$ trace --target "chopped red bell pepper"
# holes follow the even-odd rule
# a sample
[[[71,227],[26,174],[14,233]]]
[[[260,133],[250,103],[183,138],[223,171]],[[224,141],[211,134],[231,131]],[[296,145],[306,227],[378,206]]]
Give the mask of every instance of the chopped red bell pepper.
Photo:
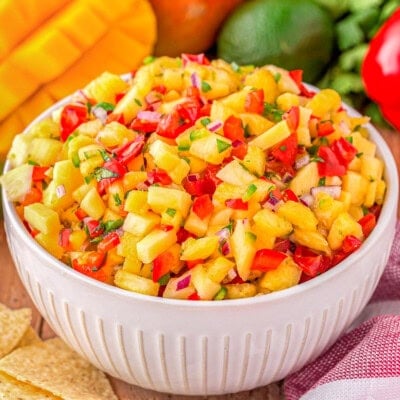
[[[277,160],[282,162],[283,164],[292,166],[295,161],[298,151],[298,142],[296,133],[293,133],[288,137],[281,142],[276,145],[271,151],[271,155]]]
[[[225,120],[223,127],[223,130],[224,136],[228,138],[233,141],[237,140],[241,142],[245,142],[245,131],[243,127],[242,120],[232,115]]]
[[[205,261],[202,259],[196,259],[194,260],[187,260],[186,263],[187,268],[190,269],[194,268],[196,265],[201,264]]]
[[[194,235],[182,227],[181,226],[177,232],[177,243],[181,244],[182,243],[190,237],[194,237]]]
[[[184,188],[190,195],[195,196],[200,196],[204,194],[208,194],[212,195],[216,189],[216,185],[214,180],[207,172],[202,176],[194,175],[190,175],[184,178],[182,184]]]
[[[243,160],[246,155],[248,150],[248,146],[246,142],[236,141],[235,140],[232,144],[232,146],[231,157],[235,157],[239,159]]]
[[[25,195],[23,200],[21,201],[21,205],[26,206],[30,204],[41,202],[43,194],[42,190],[35,186],[33,186]]]
[[[345,237],[342,244],[342,249],[345,254],[349,254],[353,252],[358,249],[361,245],[362,244],[362,240],[361,240],[356,237],[352,235],[349,235]]]
[[[59,245],[65,249],[69,249],[70,242],[70,238],[72,231],[72,229],[70,228],[65,228],[61,230],[59,236]]]
[[[320,121],[316,124],[317,134],[320,137],[327,136],[334,132],[335,130],[333,123],[331,120],[324,120]]]
[[[134,118],[130,126],[130,128],[136,131],[146,133],[150,133],[156,131],[159,122],[162,115],[154,111],[143,111],[143,113],[151,113],[155,115],[151,118],[149,114],[149,119],[139,118],[138,117]]]
[[[333,142],[330,147],[337,157],[341,164],[347,167],[349,163],[353,160],[357,153],[357,148],[352,145],[349,141],[342,137],[341,138]]]
[[[61,130],[60,139],[64,142],[73,131],[80,125],[88,120],[88,111],[86,106],[82,104],[67,104],[62,110],[60,118],[60,122]]]
[[[230,208],[237,210],[248,210],[248,203],[243,201],[241,198],[238,198],[234,199],[229,199],[225,201],[225,205]]]
[[[188,296],[188,300],[196,301],[201,300],[201,299],[197,292],[196,292],[192,293],[192,294]]]
[[[342,165],[338,158],[331,148],[327,146],[320,146],[317,153],[321,160],[317,164],[319,176],[342,176],[346,174],[346,166]]]
[[[89,218],[85,220],[85,227],[90,238],[94,238],[98,237],[104,233],[104,228],[101,223],[97,220],[92,218]]]
[[[282,194],[282,198],[285,202],[291,200],[289,201],[299,202],[299,200],[296,194],[290,189],[285,189]]]
[[[183,64],[185,67],[188,62],[193,62],[197,63],[201,65],[208,65],[211,63],[210,62],[204,53],[197,54],[193,54],[183,53],[181,56],[183,63]]]
[[[361,218],[358,222],[361,225],[363,233],[365,237],[368,237],[376,225],[376,216],[371,212]]]
[[[293,70],[289,71],[289,73],[290,77],[294,80],[300,91],[301,95],[305,96],[305,97],[309,98],[313,97],[315,93],[307,89],[305,85],[303,83],[303,70],[297,69],[298,70]]]
[[[299,266],[302,269],[303,273],[310,277],[314,277],[326,271],[331,265],[331,261],[329,257],[324,255],[315,253],[308,248],[300,245],[298,245],[293,255],[293,259]]]
[[[299,125],[300,117],[300,111],[299,106],[292,106],[283,116],[283,117],[286,121],[290,131],[293,133],[297,131]]]
[[[156,131],[159,135],[167,138],[174,139],[180,134],[192,125],[188,124],[180,115],[177,110],[173,110],[172,112],[164,115],[161,118]]]
[[[165,251],[156,257],[153,262],[152,278],[154,282],[158,282],[163,276],[170,272],[170,266],[175,262],[175,258],[173,254],[169,251]]]
[[[124,164],[116,159],[112,159],[105,162],[102,167],[98,167],[94,172],[95,177],[98,182],[97,189],[100,194],[104,194],[106,190],[111,184],[117,180],[122,178],[126,174],[127,170]]]
[[[291,243],[289,239],[281,239],[277,238],[275,242],[274,247],[273,249],[280,252],[285,253],[290,250],[292,244]]]
[[[76,217],[81,221],[89,215],[82,209],[83,208],[78,207],[75,212]]]
[[[120,238],[117,232],[113,231],[108,234],[99,242],[97,247],[98,251],[105,253],[117,246],[120,242]]]
[[[106,271],[103,270],[102,266],[104,262],[106,254],[101,252],[94,251],[90,251],[85,253],[79,257],[72,260],[72,268],[77,271],[85,275],[100,281],[104,282],[108,281],[108,277]]]
[[[35,181],[40,181],[44,180],[47,176],[46,177],[46,173],[49,169],[49,167],[47,166],[41,166],[35,165],[33,168],[32,176],[32,180]]]
[[[172,181],[171,177],[169,176],[167,172],[159,168],[147,172],[147,180],[150,184],[154,184],[159,183],[162,185],[169,185],[173,182]]]
[[[192,207],[193,211],[200,219],[204,219],[212,214],[214,207],[209,194],[204,194],[194,199]]]
[[[144,135],[138,135],[135,139],[113,150],[113,154],[115,155],[117,160],[124,165],[139,155],[144,147],[145,139]]]
[[[257,270],[265,272],[276,269],[288,256],[283,253],[273,249],[260,249],[255,254],[251,268],[253,270]]]
[[[258,114],[262,114],[264,110],[264,92],[262,89],[258,89],[250,92],[246,95],[244,108],[246,112],[249,112]]]

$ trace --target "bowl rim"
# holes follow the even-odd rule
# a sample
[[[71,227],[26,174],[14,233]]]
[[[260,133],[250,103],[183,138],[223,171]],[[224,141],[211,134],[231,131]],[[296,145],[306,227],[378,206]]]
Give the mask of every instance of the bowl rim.
[[[317,286],[321,285],[339,275],[352,264],[364,258],[370,249],[377,244],[380,238],[384,233],[392,217],[393,209],[397,209],[397,205],[399,194],[399,178],[396,163],[389,147],[376,128],[370,122],[365,125],[373,142],[377,145],[377,152],[384,163],[384,174],[387,187],[385,198],[377,225],[359,249],[337,265],[322,274],[302,283],[283,290],[252,297],[222,301],[205,300],[201,301],[193,301],[185,299],[173,299],[155,296],[151,296],[126,290],[115,286],[98,281],[74,270],[50,254],[35,241],[28,233],[18,215],[12,202],[8,200],[4,188],[1,188],[2,199],[4,214],[4,219],[8,218],[16,232],[32,251],[38,253],[41,258],[45,258],[47,262],[58,269],[60,273],[67,276],[71,279],[78,279],[81,283],[107,292],[111,295],[124,298],[172,307],[176,306],[194,308],[224,308],[228,306],[238,307],[272,303],[296,296],[301,293],[312,290]],[[41,113],[22,131],[23,135],[35,124],[69,102],[74,94],[72,94],[63,98]],[[360,117],[360,113],[342,101],[342,106],[351,116]],[[11,169],[10,161],[6,160],[3,173]],[[319,91],[318,87],[309,84],[305,85],[312,90]],[[121,76],[126,79],[127,74]]]

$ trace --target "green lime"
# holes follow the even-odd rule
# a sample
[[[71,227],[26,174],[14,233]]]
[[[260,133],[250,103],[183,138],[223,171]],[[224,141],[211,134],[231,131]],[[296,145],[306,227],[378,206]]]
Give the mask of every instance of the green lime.
[[[319,78],[329,62],[332,54],[334,34],[333,22],[327,12],[311,0],[249,0],[240,5],[228,18],[223,25],[217,39],[217,56],[229,62],[235,62],[240,65],[251,64],[258,66],[272,64],[288,69],[304,69],[304,81],[314,82]]]

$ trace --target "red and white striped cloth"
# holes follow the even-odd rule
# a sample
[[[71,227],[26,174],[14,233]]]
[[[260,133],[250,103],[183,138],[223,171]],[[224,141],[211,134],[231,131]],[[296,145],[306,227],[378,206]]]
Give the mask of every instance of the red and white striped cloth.
[[[285,400],[400,400],[400,223],[398,221],[395,238],[387,266],[375,292],[368,304],[354,324],[352,329],[346,333],[331,347],[317,359],[287,378],[284,383]]]

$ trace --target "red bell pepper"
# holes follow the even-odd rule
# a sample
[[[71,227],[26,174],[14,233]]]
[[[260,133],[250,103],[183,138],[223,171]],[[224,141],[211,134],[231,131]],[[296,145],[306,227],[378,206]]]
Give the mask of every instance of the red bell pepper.
[[[123,164],[127,164],[130,161],[138,156],[141,152],[144,146],[145,140],[144,135],[138,135],[135,139],[113,150],[113,153],[118,161]]]
[[[265,272],[276,269],[288,256],[282,252],[272,249],[260,249],[255,254],[251,268],[253,270],[257,270]]]
[[[46,175],[47,170],[48,172],[49,167],[47,166],[41,166],[35,165],[33,168],[32,176],[32,180],[35,181],[40,181],[44,180],[47,176]]]
[[[324,120],[320,121],[316,124],[317,134],[320,137],[327,136],[329,135],[335,131],[332,121],[328,120]]]
[[[362,244],[362,240],[361,240],[356,237],[352,235],[347,235],[343,241],[342,245],[342,249],[344,253],[349,254],[353,252],[358,249],[361,245]]]
[[[317,164],[318,168],[319,176],[342,176],[346,174],[346,166],[342,165],[337,156],[331,148],[327,146],[320,146],[318,150],[317,154],[320,159]]]
[[[315,253],[308,248],[300,245],[298,245],[295,251],[293,256],[293,260],[297,263],[302,270],[304,274],[310,277],[314,277],[326,271],[331,266],[331,262],[330,258],[324,255]]]
[[[25,195],[23,200],[21,201],[21,205],[26,206],[34,203],[41,202],[43,194],[42,190],[35,186],[33,186]]]
[[[232,115],[225,120],[223,127],[223,130],[224,136],[228,138],[233,141],[237,140],[241,142],[245,142],[245,132],[242,124],[242,120]]]
[[[300,119],[300,110],[298,106],[292,106],[283,116],[283,117],[287,122],[287,124],[289,128],[292,133],[296,132],[298,128]]]
[[[341,138],[333,142],[330,147],[337,157],[341,164],[347,167],[349,163],[353,160],[356,155],[358,151],[357,150],[349,141],[342,137]]]
[[[300,91],[300,94],[306,97],[310,98],[314,96],[314,92],[308,90],[304,84],[302,79],[303,75],[303,70],[298,69],[296,70],[292,70],[288,72],[290,76],[294,81],[298,87]]]
[[[120,242],[120,238],[117,232],[113,231],[105,236],[99,243],[97,247],[98,251],[105,253],[117,246]]]
[[[296,158],[298,151],[298,145],[297,136],[295,132],[274,147],[271,151],[271,155],[277,160],[282,162],[283,164],[291,166],[294,162]]]
[[[262,89],[258,89],[250,92],[246,95],[244,108],[246,112],[254,113],[258,114],[262,114],[264,110],[264,93]]]
[[[225,205],[229,208],[231,208],[237,210],[248,210],[248,203],[239,198],[235,198],[237,199],[229,199],[225,201]]]
[[[369,43],[369,47],[363,62],[361,70],[362,77],[366,91],[369,97],[379,105],[383,115],[396,129],[400,130],[400,40],[400,8],[396,8],[398,9],[389,17]]]
[[[70,241],[70,237],[72,232],[72,229],[70,228],[65,228],[61,230],[59,236],[59,245],[64,248],[64,249],[69,250]]]
[[[86,252],[77,258],[72,259],[72,268],[77,271],[85,275],[100,281],[104,282],[108,281],[108,277],[106,271],[102,268],[106,255],[105,253],[94,251],[89,251],[91,252]]]
[[[212,214],[214,207],[209,194],[204,194],[194,199],[192,208],[194,213],[201,219],[204,219]]]
[[[157,168],[155,169],[147,172],[147,181],[151,184],[159,183],[162,185],[170,185],[172,182],[172,180],[166,171],[165,171],[161,169]]]
[[[116,159],[112,159],[105,162],[102,167],[96,168],[94,172],[95,177],[98,182],[98,190],[100,194],[104,194],[107,188],[114,182],[119,179],[123,177],[127,171],[127,170],[123,163]]]
[[[181,56],[183,63],[184,67],[188,62],[194,62],[203,65],[208,65],[211,63],[210,62],[204,53],[197,54],[193,54],[183,53]]]
[[[363,233],[365,237],[368,237],[371,232],[374,228],[376,224],[376,216],[372,213],[368,213],[357,222],[361,225]]]
[[[236,141],[235,140],[232,144],[232,146],[231,157],[235,157],[239,159],[243,160],[246,155],[248,150],[248,146],[246,142]]]
[[[85,227],[90,238],[95,238],[101,236],[104,232],[104,228],[98,220],[92,218],[88,218],[85,222]]]
[[[65,141],[68,137],[79,125],[88,120],[88,111],[86,106],[82,104],[67,104],[63,109],[61,113],[60,119],[61,133],[60,137],[61,141]]]

